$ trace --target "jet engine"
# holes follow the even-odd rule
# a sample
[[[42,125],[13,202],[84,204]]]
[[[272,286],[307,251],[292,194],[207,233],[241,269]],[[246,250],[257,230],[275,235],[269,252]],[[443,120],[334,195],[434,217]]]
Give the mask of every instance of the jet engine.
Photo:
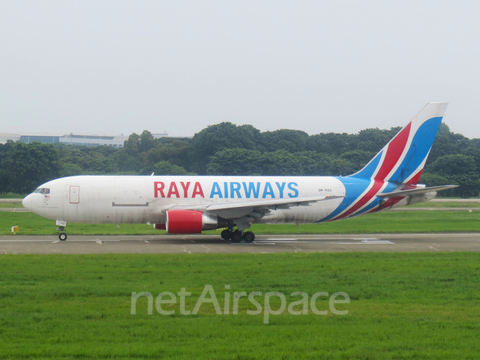
[[[228,221],[213,214],[207,214],[200,211],[188,210],[171,210],[166,212],[166,231],[171,234],[190,234],[201,233],[202,230],[208,230],[220,228],[228,226]]]

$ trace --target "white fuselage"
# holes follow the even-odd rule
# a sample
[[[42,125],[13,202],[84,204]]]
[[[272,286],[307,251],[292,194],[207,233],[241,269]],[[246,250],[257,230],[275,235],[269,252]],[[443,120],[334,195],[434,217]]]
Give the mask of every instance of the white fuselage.
[[[291,199],[315,196],[345,196],[345,186],[336,177],[262,177],[216,176],[75,176],[53,180],[42,185],[39,189],[48,189],[48,194],[39,192],[33,193],[25,198],[24,205],[45,218],[69,222],[90,223],[165,223],[165,213],[173,207],[182,207],[189,208],[197,206],[214,204],[245,203],[268,199]],[[341,204],[342,198],[335,198],[330,200],[317,202],[295,207],[272,209],[257,218],[252,222],[265,223],[308,223],[320,221],[334,211]],[[234,219],[241,215],[234,209],[222,212],[222,217]]]

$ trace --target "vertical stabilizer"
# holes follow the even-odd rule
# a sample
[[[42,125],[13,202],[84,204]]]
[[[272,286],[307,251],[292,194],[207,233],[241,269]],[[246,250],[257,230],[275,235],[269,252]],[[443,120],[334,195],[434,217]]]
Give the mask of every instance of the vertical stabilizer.
[[[392,182],[400,184],[416,184],[421,176],[425,163],[442,120],[448,103],[444,102],[430,102],[414,117],[412,121],[399,132],[363,169],[350,176],[358,178],[373,179],[379,181],[383,181]]]

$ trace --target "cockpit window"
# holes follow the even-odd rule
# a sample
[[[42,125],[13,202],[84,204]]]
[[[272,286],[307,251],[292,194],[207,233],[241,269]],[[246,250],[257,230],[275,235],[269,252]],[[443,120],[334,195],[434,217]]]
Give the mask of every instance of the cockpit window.
[[[48,194],[50,194],[50,189],[48,188],[38,188],[32,193]]]

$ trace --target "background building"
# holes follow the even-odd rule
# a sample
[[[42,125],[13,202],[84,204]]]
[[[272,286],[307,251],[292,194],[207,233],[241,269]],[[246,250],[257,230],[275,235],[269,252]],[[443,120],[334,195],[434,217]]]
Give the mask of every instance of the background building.
[[[4,133],[0,133],[0,144],[4,144],[9,140],[15,141],[19,141],[20,139],[20,134]]]
[[[28,135],[4,133],[0,133],[0,144],[4,144],[9,140],[16,141],[20,141],[28,144],[37,141],[44,143],[60,143],[68,145],[101,146],[99,145],[109,146],[117,148],[122,148],[128,137],[123,135],[117,136],[84,135],[80,135],[72,134],[60,136],[58,135]],[[169,133],[163,132],[165,133],[152,133],[153,137],[156,138],[167,137]]]

